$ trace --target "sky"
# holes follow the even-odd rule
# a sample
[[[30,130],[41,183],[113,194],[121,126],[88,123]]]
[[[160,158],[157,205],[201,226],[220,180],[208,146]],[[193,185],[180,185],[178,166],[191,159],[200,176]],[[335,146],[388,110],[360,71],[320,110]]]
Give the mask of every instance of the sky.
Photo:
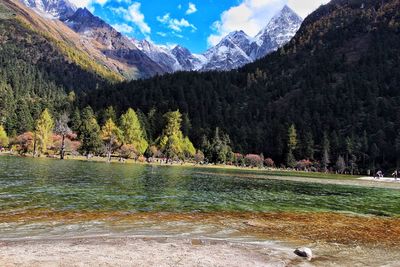
[[[322,4],[329,2],[328,0],[183,0],[107,0],[69,0],[79,7],[86,7],[122,33],[130,37],[141,40],[146,39],[158,45],[174,46],[178,44],[187,48],[195,53],[202,53],[210,47],[216,44],[231,31],[242,30],[251,36],[255,36],[261,29],[265,27],[270,19],[286,4],[304,18]]]

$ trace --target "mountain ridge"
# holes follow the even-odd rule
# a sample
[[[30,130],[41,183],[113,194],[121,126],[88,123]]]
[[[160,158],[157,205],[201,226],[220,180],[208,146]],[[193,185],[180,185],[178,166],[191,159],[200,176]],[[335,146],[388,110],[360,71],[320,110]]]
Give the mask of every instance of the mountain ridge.
[[[201,71],[214,70],[225,71],[240,67],[257,59],[275,50],[288,40],[273,43],[272,39],[264,27],[265,36],[258,37],[263,39],[261,43],[269,45],[260,46],[256,43],[259,41],[250,40],[243,45],[240,40],[226,40],[231,36],[236,34],[234,32],[227,35],[219,44],[200,55],[193,54],[187,48],[179,49],[179,47],[167,48],[163,46],[156,45],[145,40],[141,41],[130,39],[118,32],[110,25],[100,18],[94,15],[85,8],[76,8],[66,0],[59,2],[55,1],[33,0],[19,0],[30,8],[49,13],[55,17],[59,17],[68,26],[87,40],[92,39],[104,46],[101,50],[105,57],[121,63],[123,67],[115,68],[115,64],[111,64],[104,60],[107,66],[127,78],[137,77],[146,78],[159,74],[170,73],[178,71]],[[286,6],[272,19],[289,13],[292,17],[298,16],[292,10]],[[283,36],[286,31],[281,27],[276,35],[282,34]],[[293,20],[295,23],[294,28],[295,30],[300,22]],[[60,8],[57,15],[56,7]],[[71,10],[75,11],[71,15]],[[69,14],[62,16],[59,14]],[[292,36],[295,32],[291,31]]]

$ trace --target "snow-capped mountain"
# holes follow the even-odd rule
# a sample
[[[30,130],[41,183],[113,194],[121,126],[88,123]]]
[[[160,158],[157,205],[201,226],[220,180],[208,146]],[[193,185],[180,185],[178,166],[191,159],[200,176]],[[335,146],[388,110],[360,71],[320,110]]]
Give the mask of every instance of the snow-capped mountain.
[[[202,68],[202,70],[228,70],[240,67],[264,56],[276,50],[291,40],[301,26],[302,20],[294,11],[287,6],[283,6],[285,7],[271,19],[265,28],[260,31],[254,38],[252,38],[242,31],[236,31],[231,33],[220,41],[222,42],[211,48],[203,55],[207,58],[207,62]]]
[[[73,4],[67,0],[21,0],[22,4],[23,3],[27,6],[37,11],[42,13],[51,15],[52,17],[60,19],[60,20],[64,20],[73,15],[77,9],[77,7]]]
[[[255,40],[259,48],[255,54],[256,58],[260,58],[282,46],[289,42],[299,29],[302,23],[303,19],[295,13],[292,9],[285,5],[282,10],[271,19],[267,26],[256,35]]]
[[[188,49],[178,45],[176,47],[171,50],[171,52],[179,63],[182,69],[187,71],[198,70],[204,65],[207,60],[204,55],[192,54]]]
[[[121,64],[125,67],[118,67],[118,72],[127,77],[133,77],[132,73],[139,73],[139,77],[149,77],[157,74],[170,73],[178,71],[188,71],[231,70],[252,62],[276,50],[288,42],[293,37],[300,27],[302,20],[293,10],[286,6],[270,20],[266,27],[254,37],[250,37],[244,31],[234,31],[222,39],[220,43],[200,55],[193,54],[187,49],[178,45],[173,48],[154,44],[146,40],[137,41],[124,36],[100,18],[95,16],[85,8],[77,8],[67,0],[19,0],[42,15],[60,19],[69,27],[81,36],[82,42],[98,50],[105,58],[104,62],[111,61],[113,65]]]
[[[204,55],[208,62],[201,68],[205,71],[208,70],[228,70],[236,68],[244,65],[253,61],[250,55],[250,51],[252,40],[247,34],[242,31],[236,31],[231,33],[222,39],[221,42],[214,47],[210,48]]]
[[[162,67],[165,72],[171,73],[177,71],[182,70],[181,66],[169,48],[164,46],[158,46],[146,40],[141,40],[143,41],[136,42],[136,47],[144,53],[155,62]]]

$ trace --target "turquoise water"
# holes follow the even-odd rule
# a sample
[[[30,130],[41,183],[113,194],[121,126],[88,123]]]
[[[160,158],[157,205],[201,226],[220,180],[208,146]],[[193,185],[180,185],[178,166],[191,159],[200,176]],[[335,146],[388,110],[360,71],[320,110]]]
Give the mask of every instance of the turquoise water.
[[[219,212],[223,211],[236,212],[303,211],[328,211],[393,216],[400,216],[400,191],[393,189],[383,189],[353,186],[333,185],[312,183],[312,178],[310,183],[269,179],[253,179],[243,178],[243,173],[230,170],[228,174],[222,170],[180,167],[168,167],[122,164],[112,164],[78,161],[65,161],[11,157],[0,157],[0,212],[4,214],[33,210],[106,212],[111,211],[134,212]]]

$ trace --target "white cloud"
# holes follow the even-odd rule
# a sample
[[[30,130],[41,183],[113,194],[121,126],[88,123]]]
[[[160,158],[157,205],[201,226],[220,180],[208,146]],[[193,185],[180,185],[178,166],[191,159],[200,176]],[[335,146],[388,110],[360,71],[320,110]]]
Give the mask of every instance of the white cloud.
[[[320,5],[330,1],[328,0],[241,0],[240,4],[230,8],[222,13],[219,20],[213,23],[212,30],[215,32],[209,36],[207,41],[209,45],[216,45],[224,36],[233,31],[242,30],[251,36],[255,36],[260,30],[264,28],[273,15],[275,14],[286,4],[293,8],[300,16],[304,17],[313,11]]]
[[[187,12],[186,10],[186,15],[189,15],[194,13],[197,12],[197,8],[196,5],[190,2],[189,1]]]
[[[198,29],[196,27],[185,19],[183,18],[179,20],[175,18],[171,18],[169,13],[166,13],[165,15],[161,17],[159,16],[158,15],[157,20],[163,24],[167,25],[168,29],[169,28],[175,32],[182,32],[182,29],[185,28],[190,28],[193,30],[191,31],[196,31]]]
[[[134,28],[130,26],[127,24],[124,23],[120,24],[115,24],[111,26],[119,32],[122,33],[132,33],[134,29],[132,29]]]
[[[102,5],[102,6],[108,2],[108,0],[71,0],[69,1],[75,5],[75,6],[80,7],[85,7],[90,8],[93,4],[97,4]],[[124,1],[126,0],[122,0]]]
[[[157,35],[164,37],[168,36],[167,35],[166,33],[162,32],[157,32]]]
[[[330,2],[330,0],[304,0],[298,1],[300,0],[289,0],[288,3],[289,6],[298,13],[301,17],[305,18],[307,16],[321,5]]]
[[[182,9],[182,5],[180,4],[176,7],[180,10]]]
[[[125,20],[134,23],[139,29],[142,33],[142,34],[146,36],[151,33],[151,29],[149,25],[145,22],[145,18],[144,14],[140,11],[141,5],[142,4],[138,2],[134,2],[126,9],[122,7],[116,8],[112,8],[111,10],[115,13],[119,15],[122,15]]]

